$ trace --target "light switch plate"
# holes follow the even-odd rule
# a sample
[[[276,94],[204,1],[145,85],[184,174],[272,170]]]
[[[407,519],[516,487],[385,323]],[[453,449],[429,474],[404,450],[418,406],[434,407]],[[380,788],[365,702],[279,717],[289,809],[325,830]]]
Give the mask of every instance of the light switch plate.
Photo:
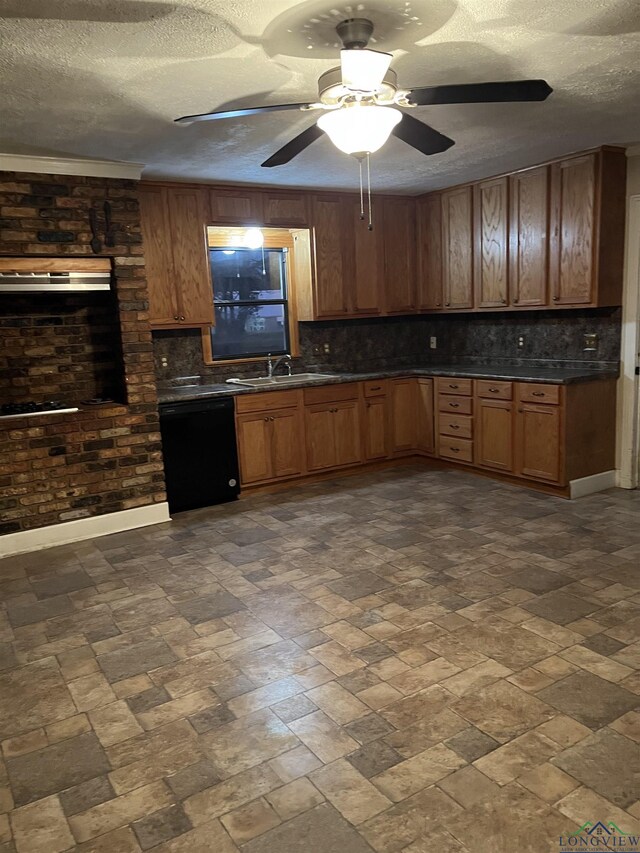
[[[437,337],[435,336],[430,336],[429,341],[429,345],[430,349],[437,349]]]

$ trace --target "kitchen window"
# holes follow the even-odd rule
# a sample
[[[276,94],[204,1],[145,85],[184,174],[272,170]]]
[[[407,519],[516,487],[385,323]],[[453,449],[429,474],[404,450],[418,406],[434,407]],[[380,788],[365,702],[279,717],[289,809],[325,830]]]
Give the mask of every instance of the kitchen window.
[[[246,229],[212,227],[208,229],[209,257],[214,306],[215,325],[203,333],[205,362],[210,363],[262,360],[270,353],[275,356],[286,353],[297,354],[297,338],[292,295],[294,239],[290,231],[283,229],[262,229],[264,244],[256,249],[246,246]]]

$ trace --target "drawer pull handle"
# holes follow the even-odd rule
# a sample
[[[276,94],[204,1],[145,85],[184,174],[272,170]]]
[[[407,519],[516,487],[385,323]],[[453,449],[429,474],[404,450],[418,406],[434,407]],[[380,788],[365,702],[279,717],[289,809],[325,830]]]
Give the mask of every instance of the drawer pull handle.
[[[453,424],[449,424],[449,427],[452,429],[456,430],[460,429],[460,426],[458,425]]]
[[[369,389],[373,391],[377,390],[381,390],[381,387],[383,386],[373,386]]]
[[[449,406],[454,408],[458,408],[460,404],[458,403],[451,402],[450,401]]]
[[[460,452],[460,448],[452,447],[448,448],[453,452],[457,453]]]
[[[459,385],[457,384],[449,384],[448,387],[452,389],[458,389],[459,387]]]
[[[539,392],[532,392],[532,396],[541,397],[547,396],[545,392],[541,392],[537,391]]]
[[[499,388],[495,388],[491,387],[490,389],[489,387],[489,391],[493,393],[498,393],[500,389]]]

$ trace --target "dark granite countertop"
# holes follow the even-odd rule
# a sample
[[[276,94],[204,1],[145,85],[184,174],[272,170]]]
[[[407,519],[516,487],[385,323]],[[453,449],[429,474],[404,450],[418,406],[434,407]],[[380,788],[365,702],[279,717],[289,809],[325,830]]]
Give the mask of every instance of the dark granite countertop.
[[[192,384],[158,389],[160,403],[220,396],[234,396],[242,394],[344,383],[366,380],[411,376],[421,377],[444,376],[459,378],[472,378],[557,384],[568,384],[606,379],[617,378],[617,371],[610,370],[547,368],[500,365],[438,365],[409,367],[353,373],[340,373],[321,380],[305,381],[283,385],[263,386],[258,388],[228,383],[222,384]]]

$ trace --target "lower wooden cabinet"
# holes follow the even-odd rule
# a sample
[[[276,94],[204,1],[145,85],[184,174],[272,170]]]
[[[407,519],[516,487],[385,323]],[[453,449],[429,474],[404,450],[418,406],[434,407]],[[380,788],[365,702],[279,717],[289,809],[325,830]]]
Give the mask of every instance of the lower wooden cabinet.
[[[428,454],[433,454],[435,450],[434,396],[434,383],[432,379],[424,379],[418,378],[416,382],[416,404],[417,410],[416,414],[417,434],[416,446],[419,451]]]
[[[307,457],[307,464],[309,472],[355,464],[362,460],[360,433],[359,400],[322,403],[305,407],[305,426]]]
[[[517,414],[517,454],[516,473],[521,476],[544,480],[555,483],[561,481],[561,410],[560,406],[519,402]]]
[[[367,461],[384,459],[389,455],[388,426],[388,401],[386,395],[367,398],[364,402],[363,420],[364,434],[364,456]]]
[[[391,427],[390,431],[391,453],[398,455],[412,452],[416,446],[417,431],[416,380],[411,378],[405,379],[395,379],[390,382],[391,395],[390,400],[390,419]]]
[[[250,484],[264,482],[297,475],[302,473],[304,469],[303,447],[300,439],[302,431],[301,417],[298,408],[260,412],[238,415],[236,423],[238,447],[242,484]]]
[[[481,466],[507,472],[512,472],[514,468],[514,418],[513,403],[509,401],[479,398],[476,403],[475,414],[475,463]]]

